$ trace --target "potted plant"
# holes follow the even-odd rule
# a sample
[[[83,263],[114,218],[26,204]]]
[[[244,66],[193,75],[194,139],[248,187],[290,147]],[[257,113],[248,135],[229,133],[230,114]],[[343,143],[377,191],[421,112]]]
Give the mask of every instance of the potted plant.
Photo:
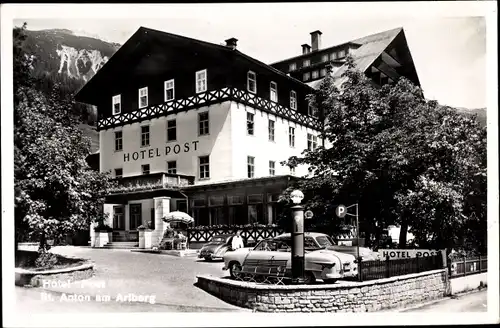
[[[145,234],[146,226],[144,225],[140,225],[137,229],[139,233],[139,247],[140,249],[144,249],[145,247]]]
[[[108,243],[111,242],[112,238],[112,233],[113,229],[109,226],[101,222],[94,228],[95,238],[95,242],[93,246],[96,247],[102,247]]]

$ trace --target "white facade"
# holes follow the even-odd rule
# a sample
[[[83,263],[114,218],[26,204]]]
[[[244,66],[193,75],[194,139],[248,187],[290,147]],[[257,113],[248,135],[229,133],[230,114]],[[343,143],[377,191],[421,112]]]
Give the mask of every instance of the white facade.
[[[281,161],[287,160],[291,156],[299,156],[307,146],[308,133],[318,136],[319,132],[268,113],[233,102],[227,101],[222,103],[198,108],[175,114],[100,131],[100,171],[110,171],[114,174],[114,169],[122,169],[124,177],[142,174],[142,165],[150,164],[150,173],[167,172],[167,161],[176,161],[177,174],[196,176],[195,183],[199,184],[248,178],[247,167],[247,156],[255,157],[254,178],[270,176],[269,161],[275,161],[275,175],[291,174],[289,167],[280,165]],[[199,135],[198,114],[209,111],[209,135]],[[199,156],[209,156],[210,166],[210,179],[200,179]],[[176,119],[177,141],[167,141],[167,120]],[[149,125],[149,146],[141,146],[141,127]],[[252,113],[254,121],[254,135],[247,134],[247,112]],[[122,132],[123,150],[115,151],[115,134],[118,130]],[[269,141],[269,120],[274,121],[274,141]],[[294,127],[294,148],[289,145],[289,127]],[[307,175],[307,167],[296,167],[295,176]],[[318,137],[317,144],[321,143]]]

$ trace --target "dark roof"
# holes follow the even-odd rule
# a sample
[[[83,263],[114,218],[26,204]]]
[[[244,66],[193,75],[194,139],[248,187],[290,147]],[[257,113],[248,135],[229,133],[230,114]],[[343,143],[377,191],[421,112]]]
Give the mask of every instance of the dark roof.
[[[166,41],[180,41],[194,45],[200,46],[217,51],[233,54],[262,67],[262,68],[279,75],[295,83],[299,83],[306,86],[303,82],[290,76],[283,72],[270,66],[235,49],[225,46],[187,37],[143,27],[140,27],[119,49],[99,71],[79,90],[75,97],[76,101],[87,102],[93,98],[92,94],[94,90],[99,90],[103,77],[112,72],[117,63],[128,60],[131,56],[142,56],[141,49],[145,48],[149,42],[155,39]]]

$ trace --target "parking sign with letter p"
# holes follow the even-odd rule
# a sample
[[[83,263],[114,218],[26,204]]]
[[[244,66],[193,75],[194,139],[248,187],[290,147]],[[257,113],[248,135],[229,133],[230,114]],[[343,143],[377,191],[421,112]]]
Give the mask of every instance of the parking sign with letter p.
[[[347,210],[345,206],[343,205],[339,205],[336,209],[336,214],[339,218],[343,218],[347,214]]]

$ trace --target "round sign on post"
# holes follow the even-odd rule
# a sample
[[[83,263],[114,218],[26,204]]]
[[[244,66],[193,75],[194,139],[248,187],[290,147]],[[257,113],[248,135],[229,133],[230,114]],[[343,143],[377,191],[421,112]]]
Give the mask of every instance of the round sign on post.
[[[313,212],[310,210],[309,210],[304,213],[304,217],[307,219],[311,219],[313,216]]]
[[[339,205],[336,209],[336,215],[340,218],[344,218],[346,216],[347,212],[346,207],[343,205]]]

